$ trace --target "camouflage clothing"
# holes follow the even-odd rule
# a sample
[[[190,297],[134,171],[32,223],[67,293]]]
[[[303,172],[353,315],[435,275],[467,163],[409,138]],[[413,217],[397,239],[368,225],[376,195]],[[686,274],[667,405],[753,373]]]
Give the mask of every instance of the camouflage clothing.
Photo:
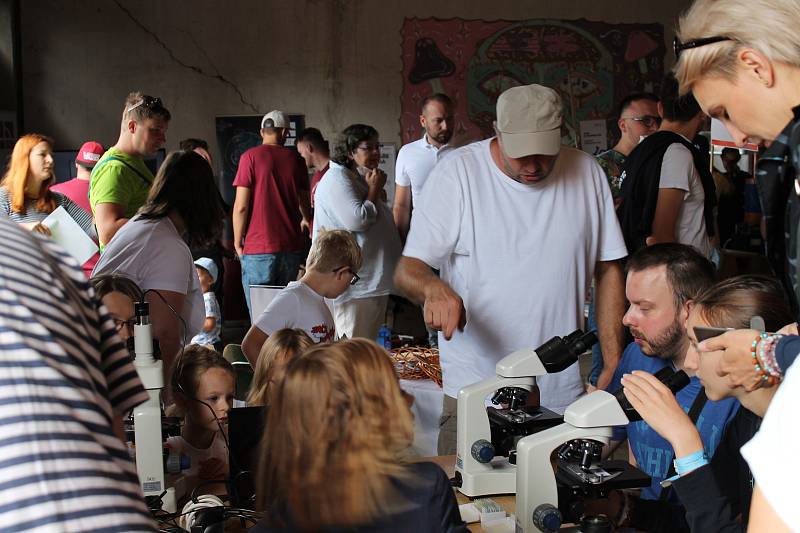
[[[596,156],[597,161],[605,173],[611,190],[616,208],[618,206],[621,193],[621,182],[620,177],[626,157],[625,155],[613,149],[610,149]]]

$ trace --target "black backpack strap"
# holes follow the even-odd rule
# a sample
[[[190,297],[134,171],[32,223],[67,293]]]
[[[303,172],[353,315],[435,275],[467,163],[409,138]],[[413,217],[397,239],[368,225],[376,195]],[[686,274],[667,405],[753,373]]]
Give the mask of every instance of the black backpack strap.
[[[148,188],[152,185],[152,180],[147,178],[147,177],[129,163],[122,159],[112,155],[99,162],[93,170],[93,172],[98,168],[111,161],[116,161],[121,163],[136,174],[144,183]]]
[[[701,387],[690,408],[688,415],[693,424],[696,425],[700,413],[704,407],[707,401],[707,397],[704,388]],[[662,488],[659,498],[660,501],[667,501],[671,493],[672,486],[662,487]],[[669,462],[669,466],[665,478],[665,480],[675,475],[674,458],[674,452]]]

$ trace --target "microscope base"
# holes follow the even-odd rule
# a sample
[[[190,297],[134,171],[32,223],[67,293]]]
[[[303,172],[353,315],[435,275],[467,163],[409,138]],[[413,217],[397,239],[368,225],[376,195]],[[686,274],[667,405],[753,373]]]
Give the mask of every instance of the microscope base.
[[[503,457],[499,457],[494,459],[485,466],[487,470],[479,472],[469,472],[459,471],[462,479],[462,483],[458,490],[463,494],[470,497],[499,494],[514,494],[516,491],[516,473],[517,469],[516,465],[509,463],[507,458]]]

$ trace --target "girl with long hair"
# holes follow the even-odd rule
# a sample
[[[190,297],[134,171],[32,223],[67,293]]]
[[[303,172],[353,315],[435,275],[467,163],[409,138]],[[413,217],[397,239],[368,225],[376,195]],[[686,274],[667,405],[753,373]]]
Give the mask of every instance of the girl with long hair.
[[[254,371],[253,378],[247,401],[248,406],[269,406],[276,390],[283,379],[286,366],[290,361],[315,344],[305,330],[285,328],[275,332],[264,342],[258,356]]]
[[[0,215],[8,218],[31,230],[46,234],[51,233],[41,222],[58,207],[62,206],[89,236],[95,236],[91,215],[63,194],[49,190],[55,182],[53,151],[53,140],[41,134],[33,133],[20,137],[15,144],[6,172],[0,183]]]
[[[221,234],[224,212],[210,166],[201,156],[192,151],[177,151],[169,154],[157,173],[146,203],[137,214],[118,231],[107,245],[94,270],[93,275],[115,273],[129,277],[142,289],[149,304],[154,338],[158,339],[166,373],[180,348],[202,329],[205,318],[205,309],[201,288],[189,246],[211,242]]]
[[[258,533],[284,531],[338,531],[343,528],[360,532],[414,531],[418,532],[465,532],[453,491],[444,472],[432,463],[403,463],[398,456],[413,440],[413,417],[400,389],[394,369],[385,351],[373,342],[365,339],[353,339],[334,344],[324,344],[313,347],[291,361],[270,407],[260,454],[261,461],[256,488],[258,501],[266,516],[252,531]]]

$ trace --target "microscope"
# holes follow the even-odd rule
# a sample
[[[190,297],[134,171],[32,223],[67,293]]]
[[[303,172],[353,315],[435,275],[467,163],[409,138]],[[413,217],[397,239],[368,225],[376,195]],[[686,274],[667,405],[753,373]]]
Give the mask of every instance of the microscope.
[[[153,510],[163,509],[168,512],[176,512],[178,495],[174,486],[168,486],[165,482],[165,468],[171,473],[176,473],[187,466],[185,458],[169,451],[165,458],[164,438],[162,432],[161,390],[164,386],[163,371],[163,362],[155,357],[153,340],[149,314],[149,304],[143,301],[135,303],[134,346],[134,365],[149,396],[148,400],[134,408],[133,415],[136,467],[141,487],[149,508]]]
[[[554,337],[536,350],[526,349],[517,351],[500,360],[496,365],[497,375],[459,390],[457,409],[457,452],[454,485],[469,498],[481,495],[514,493],[517,485],[516,445],[520,438],[562,423],[562,416],[542,407],[525,405],[528,395],[536,383],[536,376],[562,371],[576,362],[579,356],[597,342],[595,334],[578,330],[564,337]],[[491,395],[494,404],[501,408],[486,407],[486,399]]]
[[[523,438],[517,443],[516,510],[516,532],[521,533],[556,532],[563,523],[583,524],[582,530],[610,531],[610,524],[606,517],[585,516],[583,501],[591,499],[606,498],[612,490],[644,487],[650,484],[650,477],[625,461],[601,461],[602,447],[610,442],[613,427],[642,419],[629,403],[620,388],[614,395],[604,391],[596,391],[580,398],[566,409],[563,424]],[[676,372],[668,366],[654,375],[674,393],[689,384],[689,377],[682,371]],[[558,449],[554,472],[551,455]]]

